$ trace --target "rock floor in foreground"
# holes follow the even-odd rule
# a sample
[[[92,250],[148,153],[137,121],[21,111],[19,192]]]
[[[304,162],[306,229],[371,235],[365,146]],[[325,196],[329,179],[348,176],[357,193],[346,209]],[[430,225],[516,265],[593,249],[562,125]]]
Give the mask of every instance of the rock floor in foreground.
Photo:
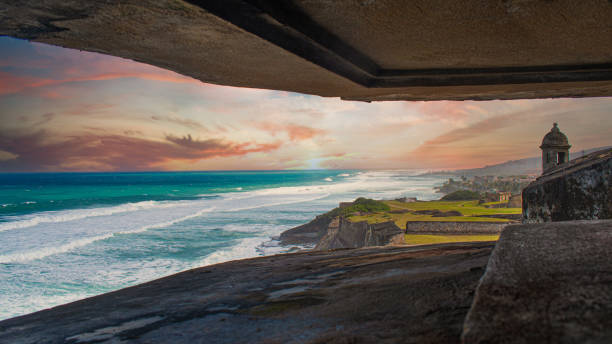
[[[20,317],[0,322],[0,343],[119,343],[125,341],[136,343],[450,343],[459,342],[463,321],[472,302],[474,291],[487,263],[494,243],[467,243],[409,247],[383,247],[325,252],[308,252],[250,259],[225,263],[192,270],[140,285]]]

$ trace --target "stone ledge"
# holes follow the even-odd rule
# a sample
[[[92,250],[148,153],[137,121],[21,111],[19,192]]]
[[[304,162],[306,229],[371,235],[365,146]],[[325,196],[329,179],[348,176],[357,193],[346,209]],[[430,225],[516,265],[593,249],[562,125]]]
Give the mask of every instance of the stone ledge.
[[[460,222],[452,221],[454,222],[446,221],[408,221],[406,224],[405,234],[427,234],[431,233],[444,234],[498,234],[509,224],[502,222]]]
[[[611,343],[612,338],[612,220],[578,221],[507,226],[491,256],[485,273],[478,287],[473,304],[464,324],[462,339],[464,343]]]

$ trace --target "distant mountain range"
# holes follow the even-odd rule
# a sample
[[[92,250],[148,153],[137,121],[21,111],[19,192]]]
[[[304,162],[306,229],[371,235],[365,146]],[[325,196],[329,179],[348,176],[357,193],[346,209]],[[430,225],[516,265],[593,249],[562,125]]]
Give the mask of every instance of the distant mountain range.
[[[499,176],[541,174],[541,157],[531,157],[522,159],[508,161],[498,164],[490,165],[480,168],[455,170],[451,172],[452,174],[469,176],[473,176],[477,175],[481,176],[488,175],[494,175]],[[575,158],[593,152],[604,149],[612,148],[612,146],[593,148],[582,151],[570,152],[570,158]]]

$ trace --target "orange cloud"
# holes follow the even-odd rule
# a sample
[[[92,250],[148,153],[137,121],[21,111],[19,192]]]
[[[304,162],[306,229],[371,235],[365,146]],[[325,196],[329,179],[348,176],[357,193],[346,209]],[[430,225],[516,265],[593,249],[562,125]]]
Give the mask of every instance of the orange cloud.
[[[0,70],[0,95],[5,94],[10,94],[19,92],[28,87],[27,85],[38,85],[41,83],[41,79],[33,77],[25,76],[19,76],[4,72]]]
[[[488,118],[475,123],[466,127],[455,129],[427,141],[411,152],[410,159],[417,161],[423,166],[438,168],[453,168],[476,167],[485,163],[495,163],[516,157],[515,154],[527,153],[517,149],[525,146],[506,134],[513,128],[518,131],[523,123],[532,122],[534,117],[549,115],[552,109],[544,105],[528,109]],[[530,143],[534,148],[538,145]]]
[[[417,109],[419,112],[429,117],[446,120],[457,121],[463,120],[467,118],[475,112],[481,111],[479,107],[469,102],[445,101],[439,101],[435,102],[418,102]],[[409,102],[407,106],[413,106]]]
[[[325,130],[310,127],[302,125],[294,124],[279,124],[268,122],[260,122],[255,124],[256,127],[269,133],[273,135],[277,135],[278,133],[285,132],[288,136],[291,141],[300,141],[310,139],[316,136],[326,134]]]

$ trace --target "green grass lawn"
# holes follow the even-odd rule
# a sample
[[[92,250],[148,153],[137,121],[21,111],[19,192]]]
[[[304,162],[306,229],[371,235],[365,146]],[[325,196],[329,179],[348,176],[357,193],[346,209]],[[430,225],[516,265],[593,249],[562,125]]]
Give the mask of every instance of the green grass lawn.
[[[383,201],[393,210],[399,210],[404,209],[409,211],[428,210],[434,210],[447,211],[454,210],[459,212],[464,216],[439,217],[435,217],[425,214],[415,214],[409,213],[397,214],[386,212],[377,212],[361,216],[352,216],[348,219],[355,222],[360,221],[368,221],[368,223],[377,223],[389,221],[393,221],[401,228],[405,228],[406,222],[411,221],[469,222],[496,222],[505,223],[510,221],[506,219],[478,217],[482,215],[521,214],[521,208],[486,208],[475,201],[421,201],[410,203],[405,203],[397,201]]]
[[[478,201],[473,200],[471,201],[421,201],[410,203],[404,203],[397,201],[383,201],[386,203],[393,209],[427,210],[436,210],[446,211],[455,210],[460,212],[465,216],[491,215],[496,214],[521,214],[521,208],[486,208],[482,205],[478,205]]]
[[[411,245],[421,245],[442,243],[465,242],[488,241],[497,241],[499,237],[499,234],[491,235],[436,235],[414,234],[405,234],[404,239],[406,244]]]
[[[493,205],[504,204],[508,203],[508,201],[495,201],[493,202],[487,202],[482,204],[482,206],[489,206]]]

